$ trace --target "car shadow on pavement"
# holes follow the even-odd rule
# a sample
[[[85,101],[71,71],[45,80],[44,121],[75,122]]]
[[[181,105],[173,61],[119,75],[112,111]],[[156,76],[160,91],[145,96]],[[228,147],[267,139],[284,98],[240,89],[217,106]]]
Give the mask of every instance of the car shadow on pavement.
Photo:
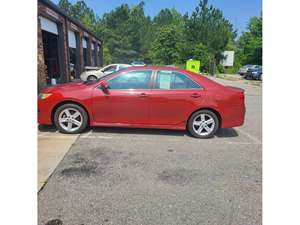
[[[134,134],[153,135],[157,135],[176,136],[182,136],[186,135],[186,132],[181,130],[176,130],[158,129],[154,129],[146,128],[148,129],[140,128],[127,128],[107,127],[94,127],[90,129],[92,129],[93,133],[120,134]]]
[[[57,131],[57,128],[53,125],[38,125],[38,131],[41,132],[53,132],[53,133]]]
[[[216,133],[215,136],[219,138],[226,138],[237,137],[238,135],[238,134],[235,129],[231,128],[223,128],[219,129]]]
[[[130,128],[126,128],[106,127],[107,128],[99,127],[92,127],[94,128],[89,128],[95,133],[118,134],[132,134],[153,135],[174,136],[187,136],[192,137],[192,136],[189,132],[182,130],[172,130],[162,129],[158,129]],[[219,131],[214,135],[218,138],[224,138],[237,137],[238,133],[232,128],[222,128],[224,129],[219,129]]]
[[[107,134],[132,134],[151,135],[174,136],[187,136],[192,137],[189,133],[189,132],[182,130],[174,130],[160,129],[156,129],[132,128],[128,128],[108,127],[89,127],[91,128],[87,128],[84,132],[81,133],[86,133],[92,130],[93,133],[98,134],[104,133]],[[218,138],[226,138],[237,137],[238,133],[232,128],[222,128],[217,131],[215,135]],[[55,126],[47,125],[39,125],[38,128],[39,132],[50,132],[54,133],[57,132],[57,128]]]

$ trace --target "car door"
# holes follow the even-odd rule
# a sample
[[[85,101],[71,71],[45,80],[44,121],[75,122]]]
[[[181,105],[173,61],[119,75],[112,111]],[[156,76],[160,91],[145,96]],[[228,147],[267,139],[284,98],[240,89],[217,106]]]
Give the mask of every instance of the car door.
[[[149,123],[149,95],[151,91],[150,88],[150,82],[152,74],[152,70],[138,70],[134,71],[127,71],[119,74],[110,79],[107,79],[107,83],[109,88],[107,93],[104,93],[100,88],[96,88],[93,93],[93,116],[96,123],[115,123],[138,124],[145,124]]]
[[[163,125],[174,125],[179,124],[186,121],[190,114],[195,110],[200,107],[203,101],[202,94],[203,96],[203,88],[197,82],[193,81],[190,77],[185,74],[174,71],[161,70],[156,72],[154,83],[154,87],[150,99],[150,121],[152,124]]]

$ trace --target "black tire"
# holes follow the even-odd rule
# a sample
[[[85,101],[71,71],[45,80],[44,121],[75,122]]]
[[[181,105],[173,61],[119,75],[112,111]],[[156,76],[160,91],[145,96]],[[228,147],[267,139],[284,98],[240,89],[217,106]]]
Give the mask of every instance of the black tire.
[[[87,77],[87,81],[93,81],[99,79],[94,75],[90,75]]]
[[[187,128],[190,134],[194,137],[198,138],[205,139],[213,137],[216,132],[219,128],[219,124],[220,124],[219,120],[216,114],[213,112],[209,110],[200,110],[196,112],[192,114],[192,115],[188,121]],[[194,119],[200,115],[202,114],[207,114],[211,116],[213,118],[215,125],[213,129],[209,134],[205,135],[201,135],[196,132],[193,128],[193,123]]]
[[[88,125],[88,115],[86,111],[80,106],[76,104],[69,103],[60,106],[57,108],[54,114],[54,123],[57,128],[61,133],[72,134],[80,133],[85,130]],[[80,127],[77,130],[73,131],[68,131],[66,130],[60,125],[59,120],[59,116],[61,112],[67,108],[74,109],[78,110],[81,114],[82,118],[82,122]]]

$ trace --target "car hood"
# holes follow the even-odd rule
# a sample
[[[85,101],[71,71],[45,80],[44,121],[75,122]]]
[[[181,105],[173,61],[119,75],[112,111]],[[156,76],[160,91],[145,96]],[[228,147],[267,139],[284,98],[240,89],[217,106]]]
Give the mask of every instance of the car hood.
[[[81,74],[88,75],[100,75],[105,74],[100,70],[88,70],[90,71],[86,71]]]
[[[45,93],[57,91],[64,90],[73,90],[83,88],[87,86],[87,85],[83,83],[85,82],[79,81],[75,82],[72,82],[68,83],[60,84],[53,86],[45,88],[43,91]]]

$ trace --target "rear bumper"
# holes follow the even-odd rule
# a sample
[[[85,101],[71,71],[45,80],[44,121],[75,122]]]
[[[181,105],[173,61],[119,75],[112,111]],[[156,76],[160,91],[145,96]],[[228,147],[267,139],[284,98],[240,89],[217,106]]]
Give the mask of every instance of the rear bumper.
[[[241,126],[244,124],[245,117],[245,113],[246,111],[245,106],[235,106],[227,109],[223,114],[221,126],[221,128],[230,128],[234,127]]]

